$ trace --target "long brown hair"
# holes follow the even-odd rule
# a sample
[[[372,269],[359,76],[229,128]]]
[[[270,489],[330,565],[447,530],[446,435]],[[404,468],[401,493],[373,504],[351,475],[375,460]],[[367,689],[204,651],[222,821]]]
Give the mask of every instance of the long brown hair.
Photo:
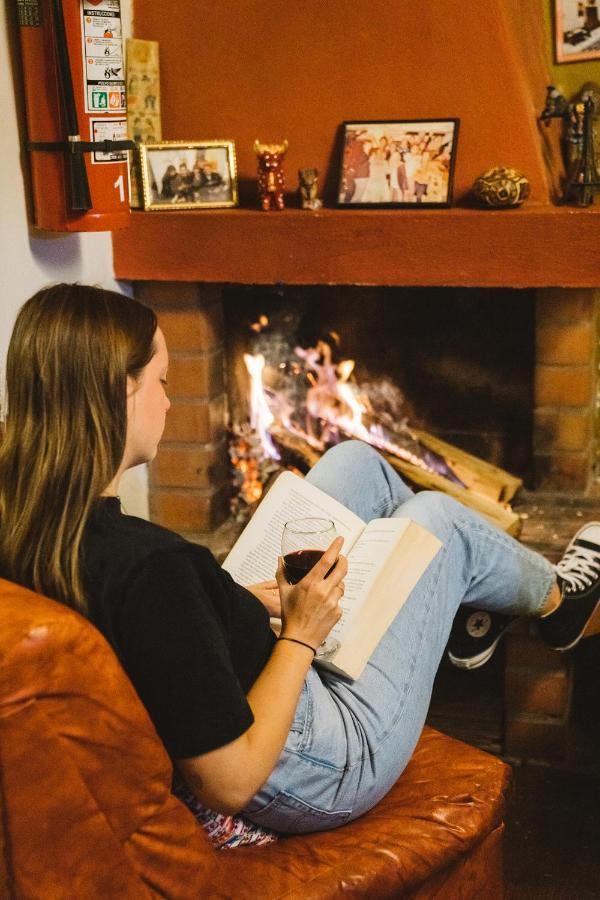
[[[123,459],[127,422],[127,375],[137,376],[155,353],[154,339],[157,323],[154,312],[131,298],[104,289],[76,284],[61,284],[40,291],[27,301],[18,314],[7,354],[6,389],[7,414],[0,446],[0,573],[5,577],[85,611],[86,607],[80,571],[80,548],[83,531],[92,506],[113,479]]]

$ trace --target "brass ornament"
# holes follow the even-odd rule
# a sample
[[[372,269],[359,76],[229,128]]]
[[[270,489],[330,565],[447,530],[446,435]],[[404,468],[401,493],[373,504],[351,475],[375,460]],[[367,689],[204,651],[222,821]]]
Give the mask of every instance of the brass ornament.
[[[473,194],[485,205],[496,208],[501,208],[518,206],[530,196],[530,183],[524,175],[510,167],[498,166],[488,170],[478,177],[473,184]]]

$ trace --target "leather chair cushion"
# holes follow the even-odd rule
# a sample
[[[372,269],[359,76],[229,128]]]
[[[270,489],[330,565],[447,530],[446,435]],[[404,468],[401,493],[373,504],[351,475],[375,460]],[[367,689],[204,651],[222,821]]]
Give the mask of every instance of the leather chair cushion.
[[[139,699],[108,644],[90,622],[63,606],[0,578],[0,793],[2,816],[0,878],[16,896],[61,898],[118,896],[122,900],[161,896],[181,899],[202,897],[269,898],[390,897],[413,888],[468,854],[498,828],[510,770],[498,759],[426,728],[410,764],[390,793],[366,816],[337,830],[311,835],[281,837],[273,846],[215,852],[188,809],[170,794],[172,770],[169,759]]]
[[[58,898],[86,897],[89,884],[111,886],[105,896],[200,896],[220,873],[220,858],[207,843],[204,833],[186,807],[170,794],[172,765],[142,704],[107,642],[89,622],[68,608],[0,579],[0,757],[4,816],[13,875],[23,895]],[[179,893],[182,882],[190,894]]]

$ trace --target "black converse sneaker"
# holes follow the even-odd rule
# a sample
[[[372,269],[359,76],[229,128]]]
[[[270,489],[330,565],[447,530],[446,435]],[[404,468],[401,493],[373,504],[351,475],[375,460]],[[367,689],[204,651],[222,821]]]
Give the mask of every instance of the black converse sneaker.
[[[538,620],[538,630],[543,639],[554,649],[564,651],[571,649],[584,637],[596,633],[600,630],[600,522],[592,522],[583,526],[575,535],[569,544],[561,560],[554,567],[557,574],[557,580],[561,588],[563,600],[559,608],[549,615]]]
[[[491,658],[502,636],[517,617],[497,613],[474,609],[468,606],[461,606],[455,617],[447,647],[448,656],[453,665],[465,669],[472,669],[480,667]]]

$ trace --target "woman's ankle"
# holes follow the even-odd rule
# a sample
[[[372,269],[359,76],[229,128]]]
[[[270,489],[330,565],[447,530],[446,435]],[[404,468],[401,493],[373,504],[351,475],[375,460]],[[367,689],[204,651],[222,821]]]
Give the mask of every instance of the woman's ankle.
[[[562,592],[559,584],[555,582],[543,605],[539,614],[539,618],[544,618],[555,612],[560,606],[562,602]]]

